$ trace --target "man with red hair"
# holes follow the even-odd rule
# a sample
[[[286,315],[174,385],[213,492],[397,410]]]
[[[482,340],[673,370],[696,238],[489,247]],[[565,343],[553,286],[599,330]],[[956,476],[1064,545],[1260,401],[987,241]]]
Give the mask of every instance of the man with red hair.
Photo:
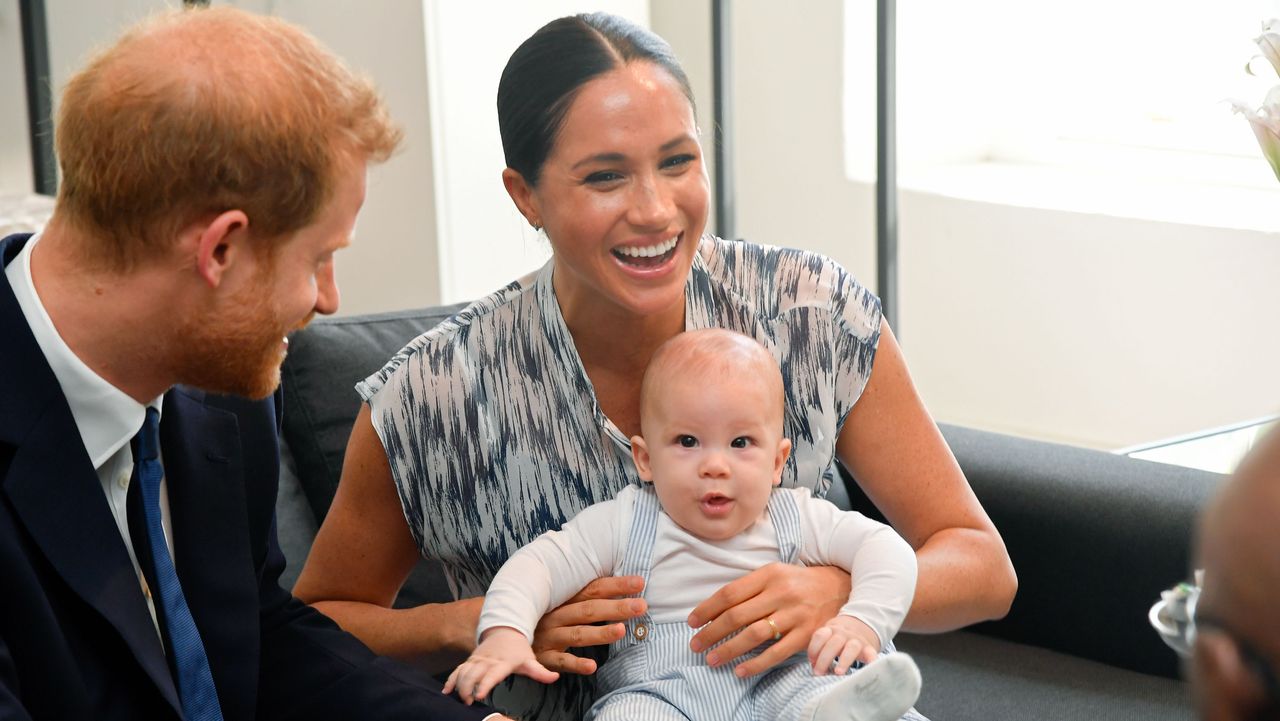
[[[68,81],[55,131],[62,178],[54,214],[42,233],[0,239],[0,578],[0,719],[134,719],[480,719],[490,715],[440,695],[439,685],[371,652],[277,584],[284,562],[275,539],[274,512],[278,476],[279,368],[287,346],[285,334],[338,307],[333,254],[348,244],[365,191],[366,164],[387,159],[401,138],[375,91],[302,30],[276,19],[220,7],[159,15],[129,31]]]

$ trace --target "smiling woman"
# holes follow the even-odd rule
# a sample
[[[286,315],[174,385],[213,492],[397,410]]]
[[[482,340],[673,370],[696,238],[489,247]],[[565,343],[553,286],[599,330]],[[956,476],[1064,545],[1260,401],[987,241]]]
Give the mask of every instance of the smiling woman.
[[[794,449],[781,471],[781,486],[826,495],[839,457],[918,555],[919,585],[906,624],[916,630],[951,628],[1005,614],[1017,584],[1000,537],[981,508],[915,391],[876,297],[834,262],[817,254],[722,240],[705,234],[709,192],[688,84],[665,41],[625,21],[598,13],[556,20],[535,33],[511,56],[498,91],[499,120],[507,161],[501,180],[528,223],[545,230],[555,255],[544,268],[491,294],[415,339],[357,389],[367,403],[353,429],[339,489],[295,590],[380,652],[417,660],[433,670],[445,670],[474,650],[482,594],[513,551],[588,507],[640,482],[628,439],[639,431],[640,383],[651,356],[663,342],[688,329],[727,328],[756,339],[783,370],[785,431]],[[693,608],[691,650],[713,668],[731,666],[738,677],[759,675],[801,652],[850,596],[849,574],[838,568],[773,563],[728,584]],[[591,702],[595,656],[581,649],[619,640],[626,622],[646,612],[640,577],[599,578],[539,622],[531,642],[539,662],[561,676],[551,687],[517,678],[494,690],[491,703],[512,716],[537,720],[581,718]],[[398,588],[421,554],[442,561],[458,601],[403,610],[390,608]],[[757,634],[736,631],[768,628],[778,641],[756,654]]]

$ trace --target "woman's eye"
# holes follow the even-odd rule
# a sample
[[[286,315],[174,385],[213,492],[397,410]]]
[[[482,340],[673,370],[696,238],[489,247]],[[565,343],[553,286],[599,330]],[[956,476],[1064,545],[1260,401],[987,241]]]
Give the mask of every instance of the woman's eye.
[[[621,179],[621,174],[613,171],[600,171],[588,175],[585,179],[586,183],[595,185],[611,183]]]
[[[695,156],[691,154],[682,154],[674,156],[663,161],[662,166],[664,168],[673,168],[687,165],[695,160]]]
[[[677,439],[678,444],[685,448],[692,448],[697,446],[698,442],[696,438],[690,435],[680,435]]]
[[[737,449],[747,448],[750,444],[750,438],[743,436],[735,438],[731,441],[731,447]]]

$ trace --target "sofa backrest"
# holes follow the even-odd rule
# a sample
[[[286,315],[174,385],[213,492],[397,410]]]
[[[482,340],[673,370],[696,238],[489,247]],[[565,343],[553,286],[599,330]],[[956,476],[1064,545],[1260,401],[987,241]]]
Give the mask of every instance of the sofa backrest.
[[[977,631],[1138,671],[1174,678],[1179,676],[1179,660],[1151,628],[1146,615],[1163,590],[1190,576],[1190,548],[1195,519],[1224,477],[1210,472],[1135,459],[1105,452],[941,424],[941,430],[980,501],[1002,535],[1019,578],[1019,590],[1009,614],[1003,620],[974,626]],[[854,507],[878,518],[878,514],[855,483],[848,485]]]
[[[318,520],[323,519],[332,501],[341,473],[346,444],[361,402],[354,388],[355,384],[377,371],[410,340],[451,316],[465,305],[446,306],[355,316],[317,319],[306,328],[290,337],[289,353],[281,370],[285,409],[282,433],[294,456],[298,477],[312,511]]]

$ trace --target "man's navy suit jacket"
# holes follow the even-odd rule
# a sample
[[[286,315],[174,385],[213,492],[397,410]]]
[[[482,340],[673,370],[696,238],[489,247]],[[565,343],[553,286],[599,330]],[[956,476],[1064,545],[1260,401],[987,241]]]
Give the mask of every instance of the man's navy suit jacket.
[[[174,682],[135,572],[65,398],[23,316],[4,273],[0,271],[0,719],[180,719]],[[278,480],[278,397],[259,402],[209,395],[179,386],[165,395],[160,432],[172,522],[175,561],[186,598],[204,642],[225,721],[256,719],[479,719],[487,713],[439,695],[438,686],[390,660],[380,659],[322,615],[296,600],[277,583],[285,562],[275,539],[274,512]],[[11,236],[0,242],[0,266],[8,265],[29,236]]]

